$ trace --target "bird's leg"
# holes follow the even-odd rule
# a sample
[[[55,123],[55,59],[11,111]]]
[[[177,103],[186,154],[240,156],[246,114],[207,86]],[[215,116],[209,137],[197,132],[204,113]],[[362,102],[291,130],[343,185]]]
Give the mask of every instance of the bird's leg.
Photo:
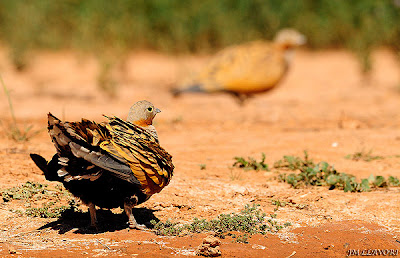
[[[237,101],[240,106],[244,106],[247,101],[249,97],[248,95],[240,93],[233,92],[232,95],[233,93],[233,97],[234,95]]]
[[[97,228],[97,224],[96,209],[94,204],[90,202],[88,205],[88,207],[91,219],[91,222],[90,226],[96,228]]]
[[[124,203],[124,209],[127,216],[128,216],[128,220],[129,228],[134,229],[144,230],[147,229],[145,225],[141,225],[137,223],[134,217],[132,212],[132,208],[138,203],[138,197],[135,195],[133,195],[133,196],[125,198]]]

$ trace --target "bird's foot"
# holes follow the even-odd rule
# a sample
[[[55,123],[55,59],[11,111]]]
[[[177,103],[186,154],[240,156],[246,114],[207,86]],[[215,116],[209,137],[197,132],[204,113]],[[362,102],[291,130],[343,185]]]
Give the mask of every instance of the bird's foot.
[[[135,221],[128,221],[127,224],[128,224],[130,229],[145,230],[149,230],[145,225],[141,224],[139,224]]]
[[[134,195],[129,198],[126,198],[124,202],[124,209],[128,217],[128,221],[127,224],[128,224],[130,229],[147,230],[148,230],[146,226],[137,223],[135,218],[134,217],[132,212],[132,208],[138,203],[138,197],[135,195]]]

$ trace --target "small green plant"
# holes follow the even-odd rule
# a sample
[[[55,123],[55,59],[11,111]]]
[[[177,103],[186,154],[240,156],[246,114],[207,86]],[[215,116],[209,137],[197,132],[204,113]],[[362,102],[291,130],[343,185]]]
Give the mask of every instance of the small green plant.
[[[155,231],[157,235],[170,236],[178,236],[184,229],[184,227],[178,223],[168,220],[165,222],[160,222],[162,221],[156,222],[155,220],[151,220],[150,222],[153,226],[153,230]]]
[[[282,168],[290,170],[297,170],[303,167],[305,167],[314,166],[314,165],[313,161],[309,159],[308,152],[304,150],[304,159],[294,156],[286,156],[288,155],[283,156],[283,159],[276,161],[273,166],[274,168],[278,169]]]
[[[7,189],[2,190],[1,193],[2,198],[4,202],[8,202],[12,200],[25,200],[30,199],[34,196],[38,194],[45,194],[47,190],[47,185],[35,182],[30,182],[28,181],[23,185],[19,187],[14,187]]]
[[[289,202],[282,201],[278,199],[273,199],[272,198],[271,203],[276,206],[274,209],[274,211],[278,211],[280,207],[284,207],[288,205],[295,206],[293,203]]]
[[[273,199],[272,201],[271,199],[272,204],[276,206],[277,207],[273,210],[277,211],[279,208],[280,207],[285,207],[287,203],[283,201],[281,201],[277,199],[278,200]]]
[[[243,168],[245,170],[257,170],[255,171],[262,170],[269,171],[268,164],[265,164],[265,157],[266,159],[265,153],[262,153],[262,157],[260,162],[259,162],[255,159],[251,157],[248,157],[248,160],[242,157],[234,157],[235,161],[232,166],[235,167]]]
[[[199,164],[200,170],[205,170],[206,168],[206,164]]]
[[[72,196],[61,184],[54,187],[56,188],[50,188],[48,185],[35,182],[28,182],[23,185],[1,190],[0,189],[0,194],[4,202],[10,202],[14,200],[22,200],[27,208],[23,211],[18,209],[13,211],[20,215],[26,215],[31,217],[52,218],[60,217],[63,212],[67,210],[71,210],[78,211],[78,204],[71,198]],[[69,205],[57,205],[55,204],[61,202],[68,201]],[[42,205],[39,207],[32,207],[35,203],[36,200]],[[43,199],[47,202],[43,204]]]
[[[28,181],[21,186],[17,186],[10,188],[4,189],[0,189],[0,195],[4,202],[9,202],[15,200],[33,201],[37,200],[41,200],[51,198],[58,200],[66,199],[71,200],[72,195],[60,184],[56,185],[54,189],[51,188],[47,185],[36,182],[32,182]]]
[[[17,127],[17,122],[12,103],[9,91],[4,82],[2,76],[0,76],[0,80],[7,98],[12,119],[12,123],[10,124],[9,128],[6,128],[6,131],[10,138],[16,141],[27,141],[39,133],[41,131],[34,131],[32,132],[31,130],[33,126],[32,125],[26,126],[26,124],[24,130],[20,130],[18,126]]]
[[[371,150],[367,152],[363,150],[362,151],[353,153],[354,154],[349,154],[344,157],[347,159],[349,159],[357,161],[362,160],[368,162],[375,160],[384,159],[384,156],[372,155],[372,150]]]
[[[368,184],[370,183],[375,187],[384,187],[388,186],[388,184],[383,176],[377,176],[375,177],[374,175],[370,175],[370,176],[367,180]]]
[[[278,199],[273,199],[272,198],[271,203],[276,206],[274,209],[274,211],[277,211],[281,207],[289,206],[294,207],[298,209],[303,209],[307,207],[307,205],[301,204],[297,204],[291,200],[287,201],[282,201]]]
[[[239,243],[243,243],[248,244],[249,242],[248,243],[249,236],[246,232],[245,234],[237,236],[235,242]]]
[[[174,223],[168,220],[165,222],[151,220],[151,223],[154,227],[156,234],[161,235],[179,236],[183,232],[196,233],[209,232],[211,231],[224,238],[226,236],[233,236],[232,232],[237,232],[244,233],[244,235],[235,236],[236,241],[246,243],[249,236],[256,234],[262,234],[264,235],[268,232],[277,232],[283,228],[292,224],[286,222],[283,226],[279,224],[276,219],[276,214],[271,214],[268,219],[266,214],[261,212],[258,205],[254,204],[252,205],[246,205],[239,213],[223,214],[219,215],[218,218],[210,220],[194,218],[190,224],[182,224]]]
[[[57,218],[61,217],[64,212],[69,211],[78,212],[82,212],[82,211],[79,207],[78,209],[78,204],[72,199],[70,199],[68,205],[63,205],[59,206],[54,202],[43,203],[41,207],[30,207],[26,209],[24,214],[30,217],[51,218]],[[22,210],[21,213],[22,215]]]
[[[371,175],[368,179],[361,179],[361,182],[357,182],[356,178],[352,175],[339,172],[331,165],[324,161],[316,164],[308,158],[307,152],[305,152],[305,157],[302,159],[298,157],[286,156],[281,160],[275,162],[274,167],[277,168],[285,168],[294,171],[298,169],[299,173],[293,173],[289,174],[283,173],[279,175],[278,179],[291,185],[295,188],[310,186],[327,186],[331,189],[342,189],[346,192],[357,192],[370,191],[371,187],[376,188],[380,188],[390,186],[399,186],[398,178],[394,177],[389,177],[388,183],[383,176],[376,176]]]
[[[43,202],[42,207],[36,208],[28,208],[25,210],[25,214],[30,217],[50,218],[56,218],[60,217],[63,212],[70,208],[70,206],[56,206],[54,202],[50,202],[48,203],[44,203]]]
[[[397,177],[389,176],[388,178],[388,182],[390,186],[400,186],[400,182],[398,178]]]

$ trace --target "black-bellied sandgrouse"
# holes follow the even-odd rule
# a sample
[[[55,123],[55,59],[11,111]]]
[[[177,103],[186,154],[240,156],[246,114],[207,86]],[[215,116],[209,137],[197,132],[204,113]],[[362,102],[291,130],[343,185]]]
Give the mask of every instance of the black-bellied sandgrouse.
[[[172,93],[176,96],[188,92],[203,92],[207,93],[222,92],[227,92],[239,97],[239,100],[243,100],[254,94],[267,91],[273,88],[279,83],[286,73],[293,53],[294,48],[304,44],[306,40],[305,36],[292,29],[282,29],[276,36],[273,42],[256,41],[229,47],[220,51],[197,73],[193,76],[185,80],[179,87],[172,90]]]
[[[132,213],[132,208],[136,205],[148,200],[152,195],[159,192],[169,183],[173,173],[172,157],[160,146],[157,134],[152,122],[156,114],[161,111],[148,101],[139,101],[131,107],[126,121],[116,117],[107,117],[109,122],[97,123],[84,119],[80,122],[65,122],[61,121],[51,114],[48,114],[48,130],[57,151],[49,163],[42,157],[36,154],[31,154],[31,158],[44,173],[47,180],[61,182],[73,194],[89,206],[92,226],[96,226],[96,205],[102,208],[110,208],[123,207],[129,219],[129,227],[143,230],[144,226],[137,223]]]

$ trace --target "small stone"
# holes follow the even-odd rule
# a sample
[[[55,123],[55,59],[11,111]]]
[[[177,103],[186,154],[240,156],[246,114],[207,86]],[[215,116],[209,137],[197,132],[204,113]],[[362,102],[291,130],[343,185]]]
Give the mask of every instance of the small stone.
[[[201,256],[210,257],[214,257],[221,256],[221,251],[219,250],[219,246],[213,247],[209,247],[211,246],[207,244],[203,244],[199,246],[196,251],[196,255]]]
[[[266,247],[261,245],[255,244],[253,244],[252,247],[254,249],[259,249],[263,250],[267,248]]]
[[[214,247],[219,246],[221,242],[220,241],[219,239],[214,236],[210,235],[208,236],[207,237],[203,239],[203,244],[208,244],[211,246],[209,247]]]
[[[200,245],[198,247],[196,251],[196,255],[201,256],[210,257],[214,257],[221,256],[221,252],[219,248],[220,242],[220,240],[212,235],[210,235],[203,239],[203,243]]]

